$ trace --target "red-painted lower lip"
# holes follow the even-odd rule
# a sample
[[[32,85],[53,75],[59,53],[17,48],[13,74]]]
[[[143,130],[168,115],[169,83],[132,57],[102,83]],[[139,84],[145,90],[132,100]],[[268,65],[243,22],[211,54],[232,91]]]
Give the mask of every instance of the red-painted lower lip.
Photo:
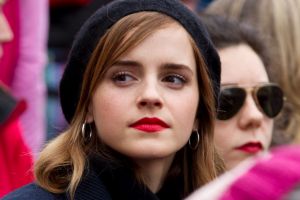
[[[142,125],[133,126],[133,128],[146,132],[157,132],[162,130],[166,128],[159,125],[149,124],[140,124]]]
[[[130,127],[134,128],[141,131],[148,132],[157,132],[170,127],[170,126],[163,121],[158,118],[143,118],[130,125]]]
[[[262,149],[262,144],[258,142],[252,143],[254,142],[249,142],[251,143],[248,143],[237,148],[236,149],[241,151],[245,151],[243,152],[254,154],[259,152],[262,151],[263,147]]]

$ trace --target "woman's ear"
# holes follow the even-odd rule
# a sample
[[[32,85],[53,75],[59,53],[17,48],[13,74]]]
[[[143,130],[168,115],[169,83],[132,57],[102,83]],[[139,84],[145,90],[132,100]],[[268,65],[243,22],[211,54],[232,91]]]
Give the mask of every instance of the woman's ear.
[[[94,121],[93,114],[93,106],[91,102],[88,107],[88,111],[86,117],[86,122],[88,123],[92,123]]]

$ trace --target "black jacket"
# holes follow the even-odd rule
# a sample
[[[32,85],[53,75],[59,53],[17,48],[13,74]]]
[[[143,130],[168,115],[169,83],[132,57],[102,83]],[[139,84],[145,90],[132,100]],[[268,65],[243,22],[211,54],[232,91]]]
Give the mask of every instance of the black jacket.
[[[138,183],[134,177],[131,169],[124,167],[112,167],[112,165],[105,164],[97,159],[93,159],[90,163],[89,169],[77,188],[75,195],[75,200],[111,200],[109,199],[118,200],[157,200],[182,199],[182,186],[178,180],[167,180],[163,187],[158,193],[154,194],[145,186]],[[53,194],[32,183],[17,190],[4,197],[3,200],[63,200],[70,199],[67,194]]]

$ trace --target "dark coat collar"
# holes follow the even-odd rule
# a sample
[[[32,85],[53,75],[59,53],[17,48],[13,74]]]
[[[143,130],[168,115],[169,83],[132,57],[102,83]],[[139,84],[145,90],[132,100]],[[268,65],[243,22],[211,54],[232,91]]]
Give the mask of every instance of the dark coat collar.
[[[182,181],[177,179],[168,179],[161,190],[157,194],[153,194],[146,186],[137,183],[130,168],[122,167],[114,167],[111,165],[102,162],[97,159],[92,159],[86,172],[75,193],[75,200],[120,200],[118,199],[127,200],[170,200],[168,199],[177,200],[182,199]],[[65,200],[70,199],[67,194],[53,194],[37,185],[33,183],[15,191],[4,198],[6,200]]]
[[[112,199],[109,193],[109,192],[104,184],[101,179],[97,176],[96,172],[92,169],[90,169],[85,177],[83,178],[75,192],[75,200],[110,200]]]
[[[86,194],[92,197],[88,199],[99,199],[99,196],[109,194],[112,199],[116,200],[120,199],[125,200],[159,200],[170,199],[174,200],[178,199],[182,199],[181,195],[182,193],[182,188],[178,180],[169,180],[160,191],[156,194],[152,193],[146,186],[141,184],[135,179],[133,171],[128,167],[112,165],[98,158],[94,158],[90,160],[90,170],[86,178],[82,182],[79,187],[77,193],[82,196]],[[95,190],[99,190],[97,195],[91,195]],[[99,184],[101,181],[100,188],[98,185],[97,189],[95,184]],[[107,189],[103,192],[103,188]]]

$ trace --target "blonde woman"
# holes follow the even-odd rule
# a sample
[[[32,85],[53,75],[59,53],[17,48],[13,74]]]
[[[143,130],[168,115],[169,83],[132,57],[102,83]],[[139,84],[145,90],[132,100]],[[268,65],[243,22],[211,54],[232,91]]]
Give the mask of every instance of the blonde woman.
[[[220,59],[198,18],[178,1],[170,0],[161,1],[157,0],[130,0],[126,1],[115,1],[99,10],[83,25],[74,42],[60,86],[60,92],[62,108],[66,118],[70,123],[69,129],[49,143],[42,152],[35,165],[36,183],[26,186],[3,199],[177,199],[182,199],[199,187],[212,180],[223,171],[223,166],[215,151],[213,143],[213,124],[220,81]]]
[[[282,114],[276,121],[274,131],[273,143],[275,144],[290,143],[288,142],[299,143],[300,141],[300,94],[299,90],[300,80],[300,43],[299,39],[300,31],[300,0],[263,0],[215,0],[206,10],[207,13],[225,16],[231,19],[236,19],[241,22],[246,22],[256,27],[261,33],[265,35],[266,39],[274,54],[272,58],[273,66],[272,74],[269,75],[271,79],[279,83],[283,90],[287,98]]]

